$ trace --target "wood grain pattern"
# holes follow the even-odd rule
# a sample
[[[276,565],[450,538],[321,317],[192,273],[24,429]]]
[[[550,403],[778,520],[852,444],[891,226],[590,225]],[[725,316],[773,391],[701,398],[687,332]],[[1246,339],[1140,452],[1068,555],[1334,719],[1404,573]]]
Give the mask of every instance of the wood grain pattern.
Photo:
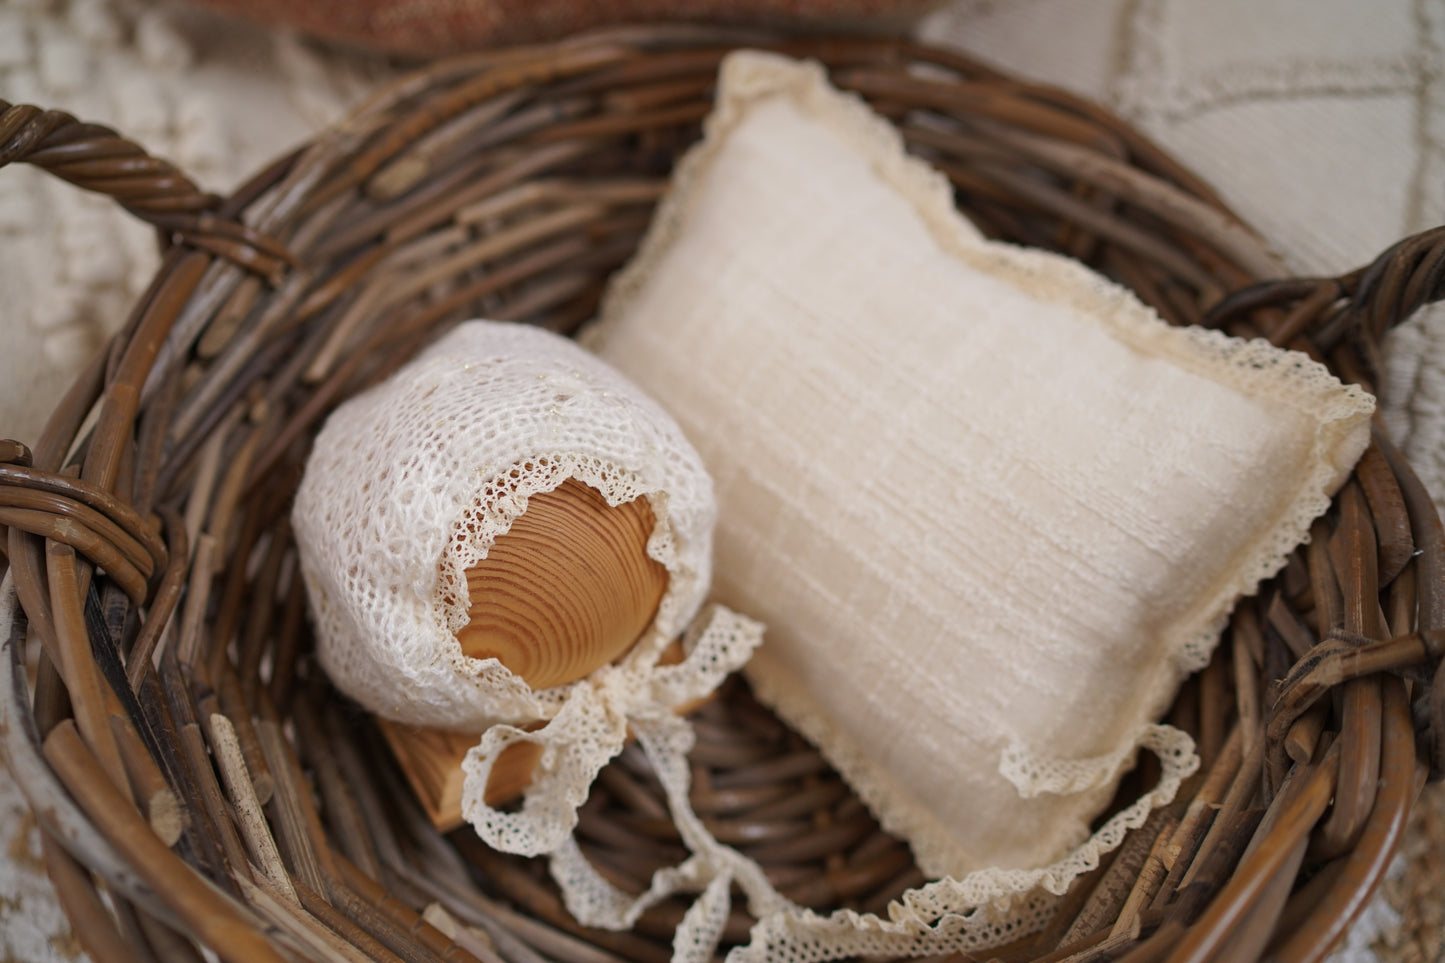
[[[572,682],[624,654],[651,622],[668,582],[667,570],[645,553],[656,520],[645,497],[612,508],[594,488],[571,478],[555,490],[530,496],[527,509],[492,546],[487,558],[467,570],[471,622],[457,634],[465,654],[477,659],[495,657],[536,690]]]

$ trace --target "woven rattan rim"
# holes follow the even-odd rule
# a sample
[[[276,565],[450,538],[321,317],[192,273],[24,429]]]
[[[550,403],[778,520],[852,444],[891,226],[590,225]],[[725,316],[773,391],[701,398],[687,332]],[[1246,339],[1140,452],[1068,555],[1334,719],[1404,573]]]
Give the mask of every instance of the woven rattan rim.
[[[165,263],[120,333],[75,384],[34,446],[0,441],[0,535],[20,607],[0,646],[0,730],[7,760],[42,824],[46,865],[82,943],[96,960],[200,959],[197,943],[228,959],[664,960],[680,907],[662,907],[625,935],[584,930],[568,919],[539,866],[486,851],[467,830],[439,837],[414,804],[368,723],[328,688],[314,667],[286,511],[313,429],[341,399],[381,379],[450,324],[478,314],[570,332],[592,315],[607,275],[631,255],[677,155],[697,138],[719,60],[734,45],[771,46],[824,61],[837,85],[862,94],[955,183],[959,206],[989,235],[1063,251],[1130,286],[1172,322],[1209,324],[1305,350],[1367,388],[1377,380],[1379,339],[1420,304],[1445,294],[1445,232],[1415,236],[1345,278],[1255,283],[1284,273],[1266,248],[1201,182],[1115,117],[1058,91],[1017,82],[952,53],[890,39],[789,39],[658,26],[441,62],[379,91],[349,119],[220,201],[107,129],[0,101],[0,164],[24,160],[114,197],[161,229]],[[1168,720],[1196,735],[1206,765],[1184,794],[1071,891],[1048,929],[997,951],[1001,960],[1315,960],[1328,951],[1381,878],[1421,784],[1444,770],[1445,533],[1425,490],[1381,430],[1350,483],[1281,576],[1239,607],[1214,663],[1186,686]],[[883,834],[822,759],[733,684],[698,719],[694,804],[719,837],[762,861],[784,893],[810,906],[876,909],[920,879],[904,846]],[[603,773],[580,828],[594,861],[625,886],[681,855],[644,762],[629,751]],[[736,916],[727,938],[744,940],[748,919]]]

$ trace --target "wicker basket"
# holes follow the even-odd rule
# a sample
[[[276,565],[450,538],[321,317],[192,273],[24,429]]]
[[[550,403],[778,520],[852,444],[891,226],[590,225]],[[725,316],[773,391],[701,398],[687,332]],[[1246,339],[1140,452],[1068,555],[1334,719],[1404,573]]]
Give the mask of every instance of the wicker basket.
[[[344,123],[261,173],[229,199],[216,199],[107,129],[0,101],[0,164],[25,160],[116,199],[161,230],[164,264],[122,331],[76,382],[33,447],[0,441],[0,531],[19,605],[0,652],[2,750],[43,827],[46,865],[80,940],[96,960],[200,959],[199,945],[226,959],[663,960],[681,907],[661,906],[629,934],[588,931],[570,920],[538,865],[487,851],[468,830],[441,837],[422,815],[366,717],[331,691],[314,664],[286,511],[314,430],[339,400],[381,379],[453,322],[479,315],[570,331],[592,315],[606,279],[637,245],[674,160],[698,135],[720,58],[733,45],[773,46],[827,63],[836,84],[864,95],[955,183],[959,205],[987,234],[1067,252],[1131,287],[1172,322],[1209,324],[1308,351],[1350,381],[1374,383],[1380,337],[1421,303],[1445,294],[1445,231],[1406,240],[1369,267],[1338,279],[1255,283],[1282,273],[1261,242],[1198,180],[1115,118],[1062,93],[1013,81],[954,54],[887,39],[799,39],[656,27],[442,62],[383,89]],[[1183,795],[1068,893],[1049,928],[996,951],[1000,960],[1316,960],[1332,947],[1382,876],[1425,777],[1445,770],[1445,684],[1439,673],[1445,625],[1445,534],[1423,487],[1381,432],[1350,483],[1281,576],[1239,607],[1214,663],[1186,686],[1168,720],[1196,735],[1205,765]],[[905,846],[884,834],[821,758],[733,684],[699,716],[693,803],[719,837],[760,860],[786,895],[808,905],[876,910],[920,879]],[[603,773],[579,829],[596,864],[634,888],[681,852],[646,766],[629,750]],[[749,920],[737,913],[727,938],[744,940]]]

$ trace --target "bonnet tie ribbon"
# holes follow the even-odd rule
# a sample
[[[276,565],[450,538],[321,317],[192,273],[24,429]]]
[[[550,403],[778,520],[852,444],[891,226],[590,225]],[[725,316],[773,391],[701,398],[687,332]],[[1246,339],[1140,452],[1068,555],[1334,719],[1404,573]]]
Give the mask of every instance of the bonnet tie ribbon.
[[[531,732],[507,724],[490,727],[464,760],[463,814],[487,844],[498,850],[528,856],[551,855],[551,869],[569,910],[582,924],[611,929],[630,929],[644,911],[676,892],[702,893],[686,913],[674,939],[674,962],[693,963],[711,959],[730,911],[729,889],[736,882],[748,899],[751,914],[759,918],[792,905],[773,888],[756,862],[714,839],[690,806],[688,753],[695,742],[692,728],[675,709],[712,693],[728,674],[742,667],[761,640],[762,625],[720,606],[712,606],[695,620],[683,644],[687,655],[681,663],[669,666],[606,665],[575,685],[547,725]],[[609,882],[587,861],[573,835],[581,807],[599,771],[622,750],[630,730],[660,779],[673,820],[692,856],[678,866],[657,870],[646,893],[634,898]],[[483,796],[492,767],[505,748],[523,741],[541,746],[542,752],[519,812],[502,812],[486,805]]]

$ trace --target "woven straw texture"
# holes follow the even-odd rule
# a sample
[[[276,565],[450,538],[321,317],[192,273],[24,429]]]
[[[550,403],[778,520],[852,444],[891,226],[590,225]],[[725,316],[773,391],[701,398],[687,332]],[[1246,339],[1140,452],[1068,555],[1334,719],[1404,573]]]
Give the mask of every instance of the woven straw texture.
[[[337,400],[379,380],[453,322],[477,313],[568,331],[592,314],[606,275],[632,253],[674,158],[694,139],[724,44],[720,35],[657,28],[441,64],[376,94],[358,115],[220,202],[103,130],[21,107],[3,111],[0,162],[25,160],[118,197],[171,244],[162,269],[119,337],[79,379],[35,447],[3,446],[8,575],[20,598],[2,637],[5,752],[45,831],[47,867],[87,949],[98,959],[193,958],[192,939],[228,958],[566,959],[601,958],[664,959],[676,908],[660,907],[631,934],[585,932],[565,918],[535,866],[488,852],[465,834],[438,838],[419,817],[371,733],[315,672],[285,511],[312,431]],[[1045,932],[1000,950],[1002,958],[1314,959],[1326,952],[1383,873],[1421,781],[1441,769],[1440,638],[1445,538],[1424,490],[1382,432],[1308,548],[1236,616],[1219,656],[1180,697],[1169,719],[1197,736],[1205,767],[1188,794],[1073,890]],[[890,41],[790,42],[786,51],[823,59],[839,86],[861,92],[952,179],[960,204],[988,234],[1062,250],[1132,287],[1168,319],[1214,325],[1315,353],[1347,380],[1374,385],[1379,337],[1441,287],[1441,237],[1416,237],[1341,280],[1289,281],[1230,294],[1274,272],[1274,262],[1203,184],[1109,115],[1057,92],[1023,86],[956,56]],[[876,908],[919,879],[901,845],[883,835],[816,755],[734,687],[699,718],[693,804],[719,838],[743,846],[791,897],[810,906]],[[606,771],[581,824],[589,856],[625,886],[677,853],[646,769],[627,753]],[[40,654],[26,673],[26,639]]]

